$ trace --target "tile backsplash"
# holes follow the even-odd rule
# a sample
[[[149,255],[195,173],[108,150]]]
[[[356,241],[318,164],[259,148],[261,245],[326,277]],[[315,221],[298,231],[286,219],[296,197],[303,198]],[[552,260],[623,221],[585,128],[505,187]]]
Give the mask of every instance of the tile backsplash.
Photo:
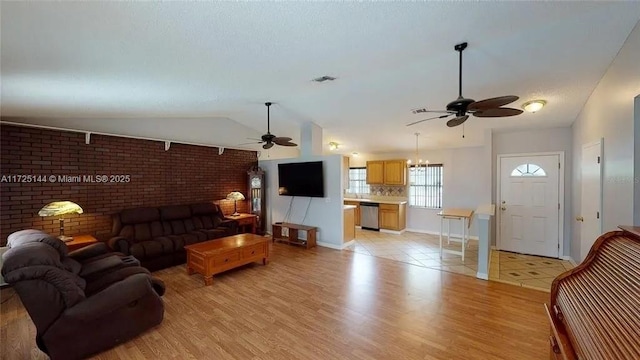
[[[370,185],[370,195],[381,196],[403,197],[407,196],[407,186],[379,185]]]

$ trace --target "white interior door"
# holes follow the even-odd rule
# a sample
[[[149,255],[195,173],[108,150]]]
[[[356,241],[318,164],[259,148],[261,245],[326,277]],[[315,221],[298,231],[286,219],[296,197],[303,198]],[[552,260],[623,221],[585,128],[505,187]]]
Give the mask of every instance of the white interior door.
[[[584,260],[594,242],[602,233],[602,216],[601,212],[602,184],[602,140],[596,142],[584,145],[582,149],[581,178],[582,187],[581,192],[581,211],[575,220],[582,221],[580,226],[581,248],[580,261]]]
[[[539,156],[524,156],[502,157],[500,163],[500,187],[499,191],[500,231],[500,238],[499,245],[500,249],[514,252],[558,258],[560,233],[559,218],[560,205],[559,194],[560,185],[559,166],[559,155],[541,155]]]

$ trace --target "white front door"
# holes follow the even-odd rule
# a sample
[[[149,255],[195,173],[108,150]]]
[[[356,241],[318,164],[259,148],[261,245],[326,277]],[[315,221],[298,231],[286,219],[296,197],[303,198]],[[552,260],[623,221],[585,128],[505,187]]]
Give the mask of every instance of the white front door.
[[[559,215],[560,208],[559,191],[559,163],[559,155],[541,155],[539,156],[512,156],[501,157],[500,164],[500,179],[499,200],[500,222],[499,245],[500,249],[514,252],[559,258],[559,240],[560,236]]]
[[[601,212],[602,180],[601,174],[602,164],[602,142],[598,141],[583,146],[582,151],[581,174],[581,181],[582,185],[581,194],[581,211],[577,218],[581,222],[580,229],[581,246],[580,257],[580,261],[584,260],[594,242],[602,233],[602,216]]]

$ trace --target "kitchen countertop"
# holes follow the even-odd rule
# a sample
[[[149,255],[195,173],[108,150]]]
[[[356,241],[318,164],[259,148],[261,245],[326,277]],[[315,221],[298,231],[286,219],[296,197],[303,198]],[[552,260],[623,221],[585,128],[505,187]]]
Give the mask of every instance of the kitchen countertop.
[[[346,210],[351,209],[355,209],[356,207],[356,205],[343,205],[343,209]]]
[[[384,204],[398,204],[396,205],[405,204],[408,202],[406,200],[402,201],[395,200],[380,200],[364,199],[348,198],[344,198],[344,201],[359,202],[366,202]]]

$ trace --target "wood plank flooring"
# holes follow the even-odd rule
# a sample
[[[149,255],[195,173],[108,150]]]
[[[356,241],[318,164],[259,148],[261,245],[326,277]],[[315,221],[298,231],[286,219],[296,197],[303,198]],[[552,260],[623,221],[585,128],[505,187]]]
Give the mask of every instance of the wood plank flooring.
[[[269,265],[253,264],[215,276],[213,286],[204,286],[201,275],[188,276],[183,265],[153,273],[165,281],[167,288],[165,296],[165,320],[161,325],[114,349],[97,355],[95,359],[410,359],[548,359],[548,327],[542,305],[549,298],[547,293],[500,283],[496,283],[353,252],[318,248],[308,250],[283,244],[274,244]],[[12,288],[2,290],[0,349],[1,359],[47,359],[34,345],[35,328]],[[91,334],[78,334],[79,341]]]

